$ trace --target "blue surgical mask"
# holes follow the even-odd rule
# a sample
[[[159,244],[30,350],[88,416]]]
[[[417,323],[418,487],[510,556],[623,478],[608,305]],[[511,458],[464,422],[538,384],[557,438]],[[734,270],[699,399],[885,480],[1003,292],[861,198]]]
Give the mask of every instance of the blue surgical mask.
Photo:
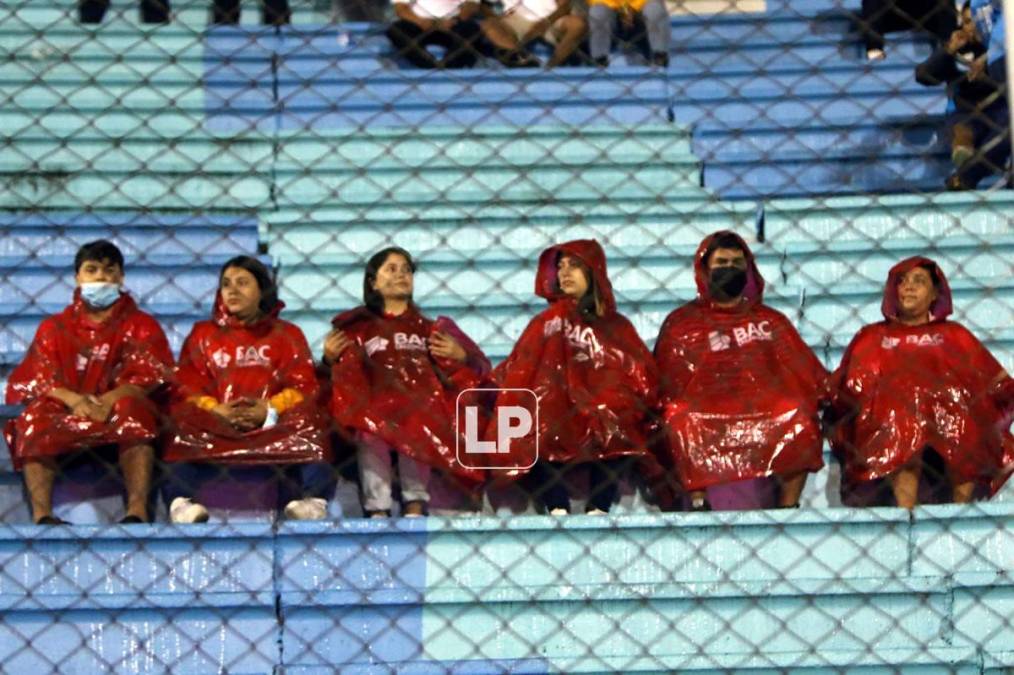
[[[81,298],[90,306],[97,309],[105,309],[113,305],[119,298],[121,294],[121,289],[119,284],[103,282],[85,282],[80,284]]]

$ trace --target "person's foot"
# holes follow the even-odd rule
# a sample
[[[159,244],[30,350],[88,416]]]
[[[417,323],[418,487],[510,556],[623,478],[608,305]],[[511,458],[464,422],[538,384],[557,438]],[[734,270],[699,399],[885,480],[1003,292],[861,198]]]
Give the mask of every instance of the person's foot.
[[[540,66],[540,61],[525,49],[509,50],[498,50],[497,57],[498,61],[509,68],[535,68]]]
[[[654,52],[651,57],[651,64],[658,67],[665,68],[669,67],[669,54],[666,52]]]
[[[549,515],[558,517],[563,516],[569,515],[569,510],[561,507],[557,507],[550,510]]]
[[[975,154],[975,148],[971,146],[962,144],[955,144],[952,149],[951,158],[954,166],[959,167],[973,158]]]
[[[965,183],[961,178],[959,174],[955,173],[948,178],[945,183],[945,187],[947,191],[965,191],[973,189],[973,188]]]
[[[867,60],[872,62],[885,60],[886,56],[886,53],[884,49],[878,48],[870,48],[872,49],[867,49],[866,54]]]
[[[321,498],[305,498],[297,500],[292,500],[284,507],[284,514],[287,519],[294,520],[321,520],[327,517],[327,501]]]
[[[607,515],[607,511],[597,508],[591,508],[585,511],[586,515],[598,516]]]
[[[390,517],[390,511],[386,510],[369,510],[366,512],[366,516],[371,519],[385,519]]]
[[[421,517],[426,515],[426,503],[422,501],[416,500],[405,503],[402,513],[403,517]]]
[[[188,498],[182,497],[177,497],[172,502],[170,506],[170,519],[172,523],[179,524],[203,523],[208,521],[209,515],[207,509],[203,505]]]
[[[40,525],[69,525],[70,523],[60,518],[56,517],[52,515],[47,515],[39,518],[35,521],[35,524]]]
[[[144,524],[148,522],[137,515],[129,514],[118,520],[119,524]]]
[[[692,512],[708,512],[712,511],[712,507],[706,498],[702,496],[694,496],[691,501],[690,510]]]
[[[609,56],[602,56],[593,59],[594,65],[600,68],[607,68],[609,65]]]

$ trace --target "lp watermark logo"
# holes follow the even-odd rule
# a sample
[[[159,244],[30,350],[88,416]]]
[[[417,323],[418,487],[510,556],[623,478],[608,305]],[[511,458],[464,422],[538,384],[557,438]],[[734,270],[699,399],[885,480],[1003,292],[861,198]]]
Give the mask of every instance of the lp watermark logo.
[[[526,389],[499,389],[482,388],[463,390],[456,399],[457,460],[462,466],[472,469],[491,469],[504,470],[527,469],[533,466],[538,458],[538,398],[533,391]],[[487,428],[496,430],[496,440],[486,438]],[[488,401],[495,399],[495,405],[489,410]]]

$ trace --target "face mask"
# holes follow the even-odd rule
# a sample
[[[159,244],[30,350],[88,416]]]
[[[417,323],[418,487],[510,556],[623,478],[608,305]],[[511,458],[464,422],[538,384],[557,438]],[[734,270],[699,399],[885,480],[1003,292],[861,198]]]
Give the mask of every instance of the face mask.
[[[111,306],[119,299],[121,292],[119,284],[100,282],[85,282],[80,285],[81,296],[84,301],[90,306],[97,309],[105,309]]]
[[[733,267],[719,267],[712,270],[710,276],[710,287],[712,294],[716,296],[721,300],[731,300],[738,297],[742,292],[746,285],[747,277],[745,270]]]

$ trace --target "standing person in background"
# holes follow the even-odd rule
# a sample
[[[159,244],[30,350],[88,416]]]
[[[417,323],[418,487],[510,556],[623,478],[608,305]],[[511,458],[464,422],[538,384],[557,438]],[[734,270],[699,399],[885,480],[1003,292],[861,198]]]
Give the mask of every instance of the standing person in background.
[[[654,350],[660,373],[663,420],[681,483],[691,494],[692,510],[710,510],[721,499],[727,509],[797,507],[808,474],[823,467],[819,409],[827,387],[827,371],[785,316],[763,304],[764,281],[745,241],[733,232],[721,231],[703,239],[694,260],[698,298],[672,312],[664,321]]]
[[[331,410],[335,422],[356,440],[363,510],[369,518],[386,518],[392,514],[393,453],[397,458],[403,516],[416,517],[428,514],[430,475],[436,469],[457,484],[459,491],[470,498],[486,476],[482,471],[464,468],[455,458],[460,433],[455,427],[457,395],[463,390],[482,385],[491,367],[483,352],[449,318],[428,319],[413,302],[415,263],[407,250],[390,246],[373,255],[366,264],[363,286],[364,305],[335,316],[332,331],[325,340],[324,363],[330,368]]]
[[[141,19],[143,23],[169,23],[170,0],[141,0],[140,7]],[[110,5],[110,0],[78,0],[78,16],[82,23],[93,24],[101,23]]]
[[[592,58],[600,67],[608,66],[614,31],[618,17],[622,34],[629,38],[635,30],[635,26],[640,19],[646,32],[649,51],[648,57],[653,65],[666,68],[669,63],[669,48],[671,37],[670,15],[663,0],[589,0],[590,54]]]
[[[943,273],[933,260],[916,256],[898,263],[889,272],[882,303],[883,321],[864,327],[851,342],[834,377],[834,431],[831,443],[844,468],[843,501],[850,504],[850,493],[864,482],[885,478],[890,485],[897,506],[912,509],[918,502],[919,485],[927,453],[931,451],[942,457],[954,502],[970,502],[978,488],[987,493],[996,492],[1014,468],[1014,441],[1008,429],[1014,409],[1014,381],[989,352],[963,325],[946,320],[952,311],[951,291]]]
[[[288,0],[256,0],[261,9],[262,23],[266,25],[288,25],[291,20],[291,12]],[[241,0],[214,0],[212,23],[217,24],[238,24],[240,20],[240,8]]]
[[[928,33],[939,42],[947,42],[958,25],[958,14],[954,0],[863,0],[860,20],[867,57],[870,61],[883,60],[886,56],[884,35],[889,32],[912,30]]]
[[[154,464],[154,442],[159,430],[160,415],[151,397],[171,376],[173,358],[164,332],[152,317],[138,309],[133,299],[123,291],[124,269],[123,255],[113,243],[101,239],[81,246],[74,260],[76,288],[72,303],[60,313],[42,321],[24,360],[9,376],[6,399],[7,405],[25,405],[25,410],[3,430],[16,468],[23,468],[34,523],[40,524],[63,524],[52,512],[52,491],[61,461],[88,459],[83,451],[94,450],[96,462],[104,450],[114,452],[125,481],[127,513],[121,523],[149,522],[148,503]]]
[[[589,468],[589,490],[584,512],[593,515],[606,514],[617,499],[620,480],[635,464],[655,489],[663,473],[650,445],[658,382],[654,359],[629,320],[617,311],[603,249],[596,240],[576,240],[550,247],[539,256],[535,292],[551,304],[530,321],[509,356],[494,372],[495,382],[505,390],[529,390],[538,396],[537,410],[527,398],[510,391],[499,392],[497,406],[523,405],[537,422],[537,436],[512,440],[510,466],[525,466],[524,460],[539,455],[527,478],[532,494],[551,516],[569,515],[572,505],[565,476],[582,464]],[[490,421],[486,438],[497,437],[496,419]],[[520,468],[506,473],[513,478],[524,474]]]

